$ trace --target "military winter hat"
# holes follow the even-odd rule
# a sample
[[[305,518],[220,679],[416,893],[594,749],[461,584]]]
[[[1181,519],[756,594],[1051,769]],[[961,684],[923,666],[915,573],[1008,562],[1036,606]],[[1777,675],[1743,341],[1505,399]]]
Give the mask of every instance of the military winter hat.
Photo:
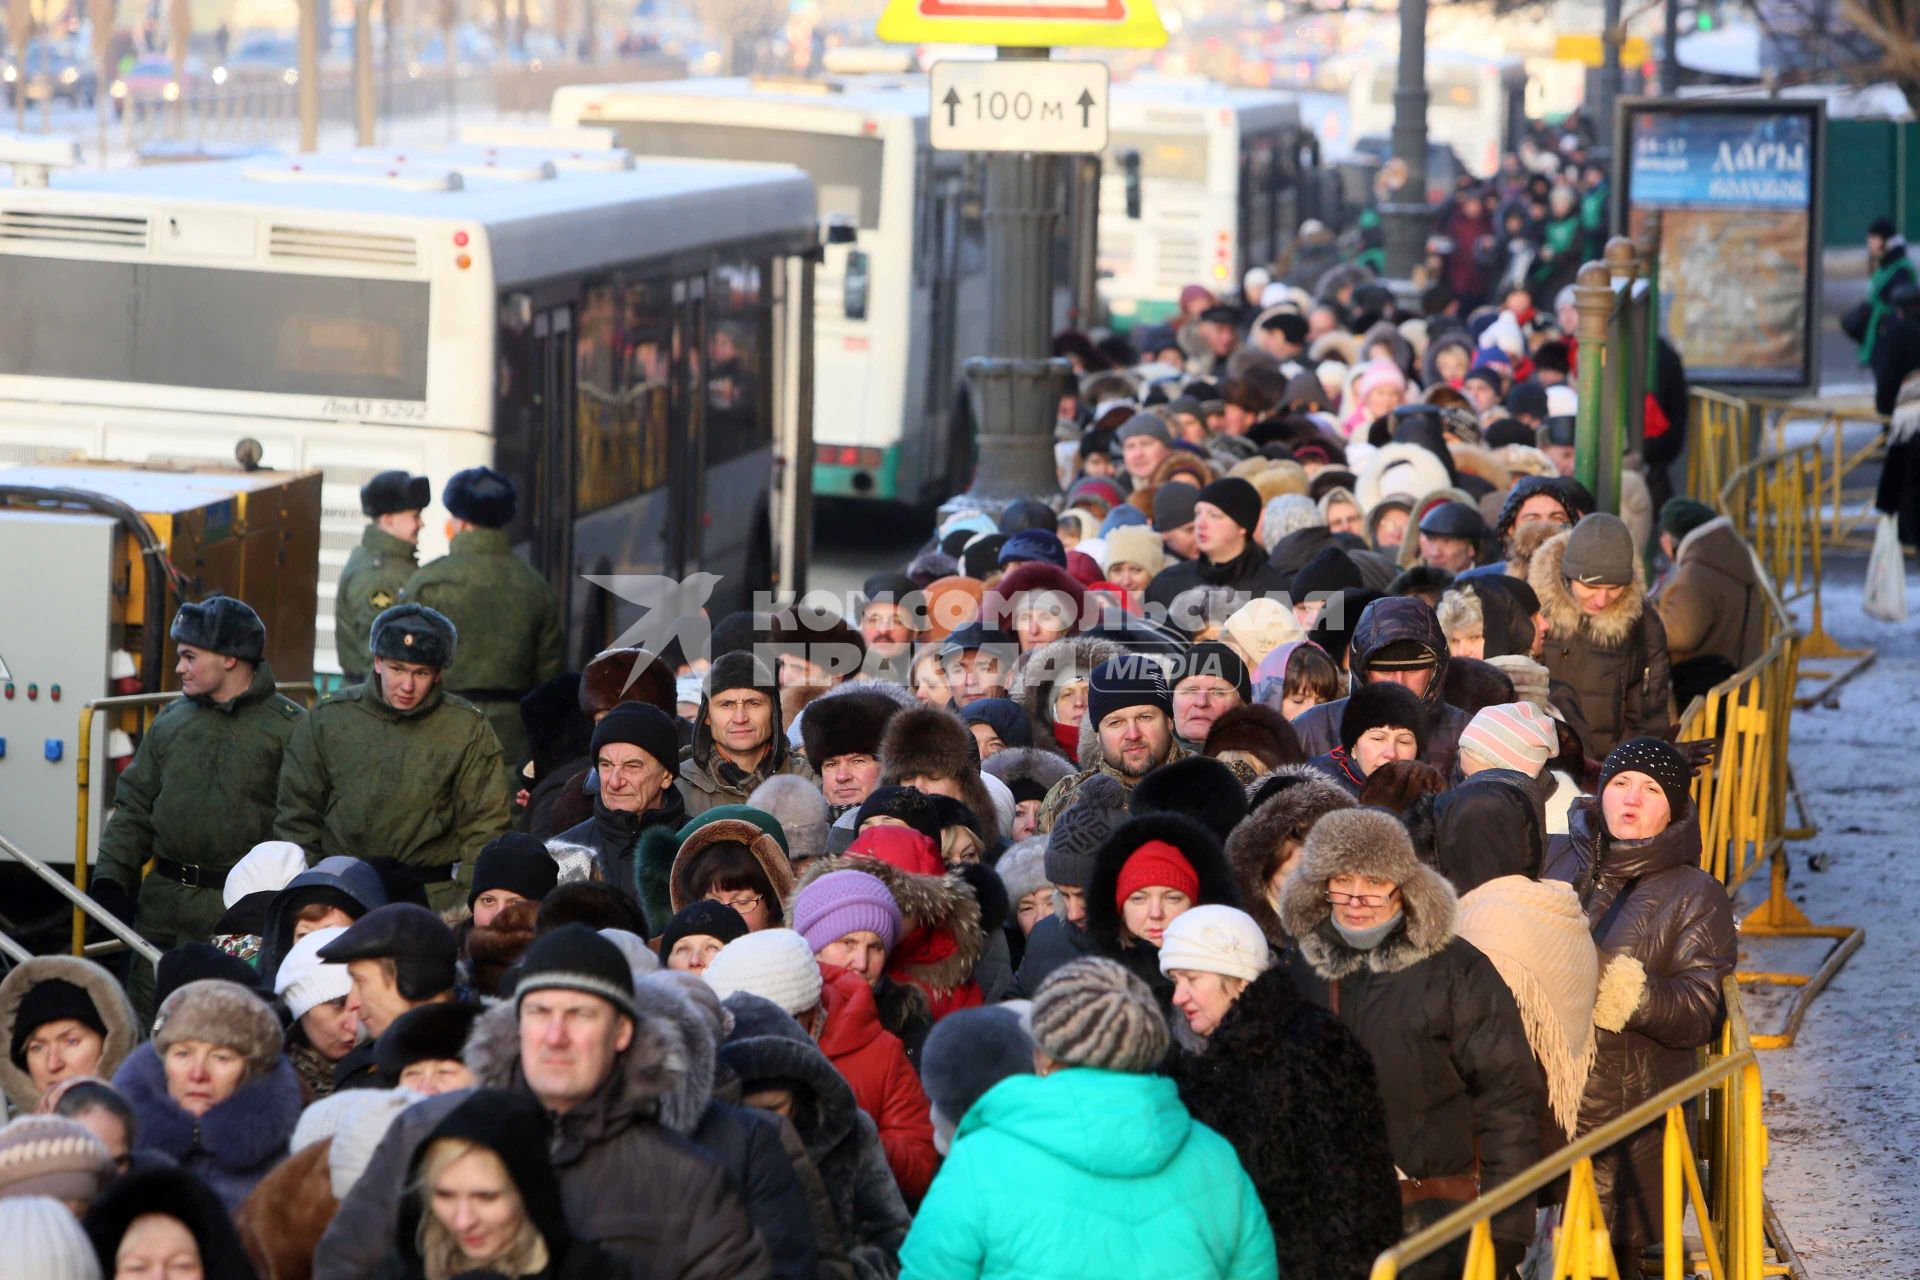
[[[1110,714],[1136,706],[1153,706],[1170,717],[1172,713],[1171,691],[1161,664],[1154,656],[1138,653],[1126,653],[1111,658],[1100,664],[1090,672],[1087,716],[1096,728]]]
[[[1584,517],[1568,536],[1561,563],[1563,577],[1588,586],[1624,586],[1633,582],[1635,553],[1630,531],[1619,517],[1603,512],[1595,512]]]
[[[646,703],[621,703],[595,725],[590,747],[596,760],[601,749],[609,744],[625,744],[638,747],[677,778],[680,749],[679,735],[673,720],[657,707]]]
[[[422,1061],[461,1061],[466,1041],[482,1009],[478,1004],[463,1002],[423,1004],[396,1018],[375,1043],[375,1064],[388,1087],[397,1087],[401,1073],[408,1067]]]
[[[368,518],[426,509],[431,500],[430,480],[425,476],[416,476],[400,470],[380,472],[361,487],[360,494],[363,512]]]
[[[80,1122],[64,1116],[24,1115],[0,1128],[0,1197],[46,1196],[58,1200],[93,1201],[116,1173],[111,1156],[100,1139]],[[17,1274],[40,1276],[31,1270]]]
[[[558,865],[539,838],[522,832],[507,832],[486,844],[475,860],[469,896],[469,908],[484,891],[504,890],[537,902],[554,888],[558,879]]]
[[[98,1034],[104,1042],[109,1032],[92,998],[78,985],[65,979],[49,978],[32,985],[20,1000],[14,1017],[9,1056],[15,1066],[24,1071],[26,1067],[25,1055],[28,1042],[35,1031],[51,1022],[70,1020],[77,1022]]]
[[[388,608],[376,617],[370,632],[370,649],[373,657],[391,661],[419,664],[443,670],[452,664],[457,644],[457,631],[451,620],[432,608],[416,603],[402,603]]]
[[[513,995],[517,1008],[532,991],[556,989],[577,991],[604,999],[618,1011],[637,1021],[632,969],[617,947],[588,925],[576,922],[564,925],[536,938],[523,956]]]
[[[264,624],[252,608],[240,600],[215,594],[204,601],[182,603],[168,633],[177,644],[189,646],[256,664],[262,660],[266,637]]]
[[[258,1079],[267,1073],[283,1051],[283,1034],[279,1021],[267,1004],[249,988],[217,978],[186,983],[166,998],[155,1017],[152,1040],[155,1050],[163,1057],[172,1045],[186,1041],[200,1041],[234,1049],[246,1062],[246,1079]]]
[[[1030,1018],[1034,1044],[1059,1064],[1133,1073],[1150,1073],[1166,1055],[1171,1039],[1167,1024],[1149,987],[1138,977],[1113,960],[1087,956],[1064,965],[1045,980],[1035,998]]]
[[[481,466],[456,472],[449,480],[443,492],[443,504],[454,517],[485,528],[502,528],[513,520],[517,507],[517,491],[512,481],[491,467]]]
[[[1153,497],[1152,529],[1164,534],[1193,522],[1195,504],[1199,500],[1200,490],[1184,481],[1172,481],[1158,487]]]
[[[1671,743],[1655,737],[1640,737],[1619,744],[1606,756],[1599,779],[1600,790],[1604,790],[1615,776],[1629,772],[1643,773],[1661,786],[1676,817],[1682,813],[1690,795],[1691,768],[1682,753]]]
[[[1205,502],[1219,509],[1249,535],[1253,533],[1261,518],[1262,502],[1259,491],[1246,479],[1234,475],[1213,481],[1198,492],[1195,502]]]
[[[1049,883],[1084,889],[1091,882],[1097,852],[1111,834],[1128,820],[1127,793],[1117,780],[1105,774],[1096,774],[1079,787],[1072,803],[1058,816],[1048,836],[1045,869]]]

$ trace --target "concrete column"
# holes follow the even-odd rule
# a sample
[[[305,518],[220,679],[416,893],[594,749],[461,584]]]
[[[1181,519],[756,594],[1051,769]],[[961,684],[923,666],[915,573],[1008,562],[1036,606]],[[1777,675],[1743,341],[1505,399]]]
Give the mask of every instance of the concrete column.
[[[1391,136],[1393,157],[1405,166],[1406,180],[1396,200],[1380,207],[1388,274],[1396,278],[1406,279],[1424,256],[1432,216],[1427,201],[1427,95],[1425,74],[1427,0],[1402,0],[1400,7],[1400,46],[1395,95],[1395,115]]]

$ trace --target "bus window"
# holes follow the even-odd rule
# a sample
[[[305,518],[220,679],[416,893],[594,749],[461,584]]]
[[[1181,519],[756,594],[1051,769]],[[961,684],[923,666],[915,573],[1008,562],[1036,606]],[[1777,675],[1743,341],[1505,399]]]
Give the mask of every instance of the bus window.
[[[759,261],[742,261],[716,266],[709,324],[707,382],[708,431],[706,460],[709,467],[772,445],[772,396],[770,356],[774,346],[769,264]]]
[[[620,144],[638,155],[691,159],[746,161],[791,164],[804,169],[815,182],[822,222],[836,215],[851,216],[861,229],[878,229],[884,144],[880,139],[722,124],[647,121],[619,123],[615,128]]]
[[[863,320],[867,317],[870,282],[870,256],[865,250],[849,250],[846,260],[843,288],[845,318],[852,320]]]
[[[576,514],[585,514],[656,489],[666,482],[670,425],[667,376],[670,358],[671,312],[664,283],[648,281],[630,283],[623,288],[608,280],[590,285],[584,292],[575,341],[578,407],[576,419],[574,476]]]
[[[1141,134],[1113,133],[1110,138],[1108,153],[1118,165],[1127,151],[1137,152],[1140,175],[1147,180],[1204,184],[1208,175],[1208,155],[1207,138],[1202,134]]]

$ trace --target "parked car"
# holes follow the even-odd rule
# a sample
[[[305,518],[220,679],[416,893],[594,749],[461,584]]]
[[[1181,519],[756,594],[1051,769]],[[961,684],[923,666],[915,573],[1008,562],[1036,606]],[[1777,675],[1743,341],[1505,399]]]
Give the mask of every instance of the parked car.
[[[92,106],[97,92],[97,73],[74,45],[40,39],[29,42],[22,60],[9,59],[0,71],[0,82],[4,82],[6,103],[10,107],[20,100],[28,102],[51,101],[63,103],[69,107]]]

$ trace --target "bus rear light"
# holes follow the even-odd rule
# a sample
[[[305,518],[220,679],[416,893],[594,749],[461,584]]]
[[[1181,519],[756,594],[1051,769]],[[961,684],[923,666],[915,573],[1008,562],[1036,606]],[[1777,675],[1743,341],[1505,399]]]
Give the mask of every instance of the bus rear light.
[[[874,468],[881,465],[884,459],[884,450],[851,446],[839,446],[827,444],[816,446],[816,460],[818,464]]]
[[[470,240],[469,234],[466,231],[462,230],[454,233],[453,238],[453,242],[456,247],[463,248],[469,244]]]
[[[457,256],[455,260],[457,268],[463,270],[471,268],[472,260],[469,255],[463,253]]]

